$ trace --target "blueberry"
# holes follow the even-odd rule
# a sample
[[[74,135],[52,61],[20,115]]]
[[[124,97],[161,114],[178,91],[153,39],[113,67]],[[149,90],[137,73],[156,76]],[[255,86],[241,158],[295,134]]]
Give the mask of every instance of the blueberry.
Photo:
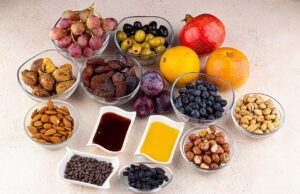
[[[188,95],[189,102],[193,102],[194,100],[194,96],[190,95]]]
[[[187,94],[194,95],[195,89],[188,89]]]
[[[214,115],[215,115],[216,118],[221,118],[222,117],[222,113],[220,111],[216,111]]]
[[[207,102],[206,100],[206,105],[210,107],[213,105],[213,102],[208,100]]]
[[[225,110],[226,109],[222,108],[221,107],[220,112],[224,112]]]
[[[192,106],[193,109],[199,110],[200,108],[200,106],[196,103],[195,102]]]
[[[218,86],[214,84],[212,84],[211,92],[212,91],[217,92],[218,90]]]
[[[203,98],[208,98],[210,96],[208,91],[203,91],[201,95]]]
[[[196,85],[202,85],[203,84],[203,80],[200,79],[196,81]]]
[[[189,84],[186,84],[186,88],[189,89],[193,89],[194,87],[195,86],[191,83],[187,83]]]
[[[202,102],[201,101],[201,99],[198,95],[197,98],[196,96],[194,101],[198,103]]]
[[[179,111],[184,114],[185,112],[184,108],[183,107],[179,107],[178,109],[177,107],[178,111]]]
[[[202,108],[206,108],[206,103],[202,101],[202,102],[199,103],[199,106]]]
[[[192,107],[188,105],[187,106],[186,105],[184,109],[186,114],[190,114],[192,111]]]
[[[165,176],[164,179],[167,183],[169,180],[168,176]]]
[[[212,120],[216,119],[215,118],[215,116],[213,115],[209,115],[208,114],[207,119]]]
[[[204,86],[203,85],[199,85],[195,88],[198,90],[204,90]]]
[[[163,169],[159,168],[155,168],[157,173],[157,174],[164,175],[165,173],[165,171]],[[163,179],[163,176],[162,177]]]
[[[214,97],[213,96],[209,96],[208,99],[209,101],[214,102]]]
[[[182,105],[182,101],[181,96],[178,96],[175,100],[175,104],[176,108],[178,108],[182,107],[183,103]]]
[[[199,110],[200,116],[206,116],[207,114],[206,109],[204,108],[202,108]]]
[[[134,182],[130,182],[129,185],[130,186],[135,188],[136,184]]]
[[[213,113],[213,109],[210,107],[206,107],[206,111],[208,114],[212,114]]]
[[[222,99],[220,103],[222,107],[225,107],[227,105],[227,101],[223,99],[223,101]]]
[[[200,96],[201,94],[201,90],[195,90],[193,95],[196,96]]]
[[[187,96],[182,96],[182,99],[181,100],[183,104],[188,104],[189,102],[189,100]]]
[[[198,110],[192,110],[191,115],[193,118],[199,118],[200,116],[200,114]]]
[[[183,88],[179,89],[178,93],[179,91],[179,94],[183,95],[186,94],[187,90]]]
[[[215,96],[215,102],[221,102],[222,99],[220,95],[216,95],[218,96]]]
[[[213,91],[209,91],[211,97],[212,96],[217,96],[217,93]]]
[[[129,172],[128,171],[124,171],[123,174],[123,176],[128,176]]]
[[[220,104],[219,103],[215,103],[214,105],[213,103],[213,109],[216,111],[220,111],[221,107],[222,108]]]

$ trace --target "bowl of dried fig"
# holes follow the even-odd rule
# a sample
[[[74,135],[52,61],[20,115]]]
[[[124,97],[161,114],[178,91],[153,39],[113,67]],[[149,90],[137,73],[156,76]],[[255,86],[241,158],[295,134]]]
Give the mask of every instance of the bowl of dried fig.
[[[57,100],[64,100],[68,98],[73,94],[77,87],[79,82],[79,77],[80,73],[78,64],[75,60],[70,57],[65,57],[60,53],[64,51],[52,49],[41,52],[35,55],[23,63],[19,68],[17,72],[17,76],[18,82],[20,86],[26,95],[37,101],[44,101],[50,98]]]
[[[138,93],[141,83],[142,67],[138,61],[134,59],[125,56],[121,54],[116,54],[114,55],[102,55],[96,56],[86,61],[84,65],[81,68],[81,79],[80,83],[83,89],[87,96],[96,101],[102,104],[109,105],[120,105],[124,104],[133,98]]]
[[[54,100],[47,100],[39,103],[30,108],[27,113],[24,119],[24,129],[26,134],[30,139],[30,140],[44,148],[52,150],[55,150],[63,148],[68,145],[78,132],[79,128],[79,120],[80,118],[79,113],[76,108],[72,105],[64,101]]]

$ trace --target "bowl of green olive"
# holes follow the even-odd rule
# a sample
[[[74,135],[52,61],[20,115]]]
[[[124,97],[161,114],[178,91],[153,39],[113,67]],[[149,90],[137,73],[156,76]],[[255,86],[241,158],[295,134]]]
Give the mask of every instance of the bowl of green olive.
[[[128,56],[132,57],[139,61],[143,65],[148,65],[153,64],[159,60],[161,56],[165,51],[171,47],[174,41],[174,31],[169,21],[161,17],[157,16],[131,16],[125,18],[120,21],[114,34],[114,39],[117,46],[120,51]]]

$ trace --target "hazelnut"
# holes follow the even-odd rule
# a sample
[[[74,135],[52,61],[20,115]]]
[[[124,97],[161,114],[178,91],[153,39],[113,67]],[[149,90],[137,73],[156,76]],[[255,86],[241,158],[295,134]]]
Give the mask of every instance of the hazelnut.
[[[194,157],[194,153],[190,151],[188,153],[187,151],[185,155],[186,157],[189,161],[192,161]]]
[[[204,163],[208,165],[211,164],[212,161],[210,156],[206,155],[204,155],[203,158],[202,158]]]
[[[211,151],[207,151],[203,153],[205,154],[203,155],[209,155],[210,156],[212,154]]]
[[[219,145],[215,153],[220,154],[224,153],[224,149],[220,146]]]
[[[200,168],[207,169],[209,169],[209,166],[204,163],[201,163]]]
[[[189,136],[189,140],[192,142],[194,142],[198,136],[195,134],[190,134]]]
[[[230,153],[230,144],[226,143],[225,142],[222,146],[225,152]]]
[[[208,131],[209,133],[214,134],[216,133],[216,127],[214,125],[210,125]]]
[[[230,155],[227,153],[223,153],[221,154],[220,155],[220,159],[222,163],[225,163],[229,161],[230,159]]]
[[[202,151],[206,151],[209,150],[209,142],[200,142],[199,146]]]
[[[209,144],[211,148],[214,144],[217,144],[215,140],[209,140]]]
[[[195,156],[193,159],[193,161],[194,163],[199,165],[199,163],[200,165],[202,161],[202,157],[200,156]]]
[[[209,141],[210,140],[214,140],[216,138],[214,134],[209,133],[204,137]]]
[[[199,132],[199,136],[203,138],[206,136],[207,132],[206,130],[202,130]]]
[[[225,138],[220,136],[218,137],[216,137],[215,142],[216,140],[217,144],[221,145],[225,143]]]
[[[193,147],[192,150],[195,155],[200,155],[201,153],[201,151],[199,147]]]
[[[219,145],[218,144],[214,144],[210,149],[210,150],[212,153],[216,153],[218,149]]]
[[[217,137],[225,137],[225,135],[223,131],[219,131],[221,132],[218,132],[214,135]]]
[[[201,141],[202,141],[200,137],[199,137],[193,142],[194,146],[198,146]]]
[[[186,152],[191,151],[192,147],[193,147],[193,143],[191,142],[189,142],[185,144],[184,147],[184,151]]]
[[[219,168],[219,165],[216,163],[212,163],[208,166],[210,167],[208,168],[215,169]]]
[[[220,162],[220,158],[218,154],[212,154],[212,156],[211,157],[213,162],[218,163]]]

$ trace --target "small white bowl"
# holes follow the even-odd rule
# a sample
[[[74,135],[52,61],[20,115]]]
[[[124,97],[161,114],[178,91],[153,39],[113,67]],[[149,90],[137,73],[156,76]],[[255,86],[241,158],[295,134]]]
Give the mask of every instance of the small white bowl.
[[[163,164],[170,164],[172,161],[174,155],[175,149],[182,133],[184,128],[184,122],[176,122],[172,120],[167,117],[159,115],[154,115],[149,117],[147,125],[141,140],[137,149],[135,153],[135,155],[140,156],[140,155],[144,156],[152,161],[156,163]],[[144,153],[141,153],[141,149],[144,143],[146,137],[148,133],[150,126],[153,122],[160,122],[165,124],[178,130],[179,132],[179,133],[176,140],[170,157],[168,161],[166,162],[161,162],[156,160]]]
[[[117,154],[123,152],[128,139],[128,136],[131,130],[135,120],[136,116],[136,112],[129,112],[114,106],[103,106],[105,107],[101,107],[98,118],[96,123],[92,134],[87,144],[87,146],[95,146],[110,154]],[[103,114],[109,112],[114,113],[118,115],[129,119],[131,122],[127,131],[122,147],[120,151],[112,151],[108,150],[100,145],[93,142],[93,139],[96,133]]]
[[[67,150],[64,156],[60,162],[58,166],[58,176],[62,179],[67,182],[85,186],[97,189],[109,189],[110,187],[110,180],[112,177],[117,171],[119,167],[119,159],[117,156],[111,157],[102,156],[94,154],[87,153],[76,150],[71,149],[68,147],[66,147],[66,151]],[[68,179],[67,180],[64,176],[65,169],[68,162],[71,158],[74,155],[79,155],[83,157],[87,157],[96,159],[100,161],[104,161],[110,163],[112,163],[113,170],[110,175],[109,175],[105,181],[102,186],[94,185],[96,184],[87,183],[79,181]]]

